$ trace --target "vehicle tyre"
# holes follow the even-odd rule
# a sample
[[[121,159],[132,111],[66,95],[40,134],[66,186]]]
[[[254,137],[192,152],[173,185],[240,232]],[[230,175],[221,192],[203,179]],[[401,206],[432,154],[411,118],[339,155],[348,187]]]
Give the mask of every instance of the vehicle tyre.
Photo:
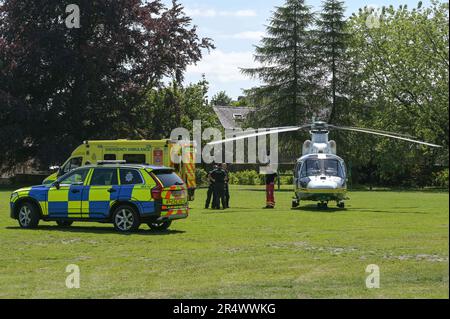
[[[129,205],[121,205],[114,210],[113,215],[113,221],[114,227],[117,231],[124,232],[131,232],[135,231],[139,228],[140,224],[139,215],[133,207]]]
[[[343,209],[344,207],[345,209],[345,202],[341,202],[339,203],[338,203],[337,207],[338,205],[338,207]]]
[[[60,227],[64,228],[66,227],[70,227],[73,223],[73,221],[59,220],[61,221],[56,221],[57,225]]]
[[[299,203],[300,205],[299,201],[295,200],[292,200],[292,208],[296,208],[299,207]]]
[[[18,209],[18,221],[21,228],[32,229],[37,227],[39,222],[40,217],[38,209],[35,204],[34,204],[30,202],[24,202],[22,203],[21,203]]]
[[[169,221],[156,222],[156,221],[152,223],[148,223],[148,227],[149,226],[151,230],[159,231],[163,231],[168,229],[171,225],[172,221],[168,220]]]

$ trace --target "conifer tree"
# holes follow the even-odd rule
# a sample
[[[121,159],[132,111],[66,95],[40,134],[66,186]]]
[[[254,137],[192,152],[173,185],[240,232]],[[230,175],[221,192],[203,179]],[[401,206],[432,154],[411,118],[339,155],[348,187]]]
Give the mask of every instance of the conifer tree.
[[[338,103],[338,98],[343,92],[343,62],[346,44],[345,21],[345,9],[343,1],[335,0],[324,0],[322,7],[322,11],[317,22],[318,29],[316,33],[318,58],[320,64],[324,71],[325,78],[324,82],[324,89],[326,100],[331,101],[330,114],[328,121],[333,124],[336,118]],[[329,106],[329,102],[328,104],[324,106]]]
[[[276,8],[266,30],[266,35],[256,47],[254,59],[261,65],[255,68],[243,69],[243,73],[260,80],[263,84],[246,92],[255,102],[262,112],[258,112],[256,125],[276,126],[297,125],[304,122],[314,114],[315,107],[319,105],[315,100],[318,95],[318,78],[311,27],[314,21],[314,16],[310,7],[306,5],[304,0],[286,0],[284,5]]]

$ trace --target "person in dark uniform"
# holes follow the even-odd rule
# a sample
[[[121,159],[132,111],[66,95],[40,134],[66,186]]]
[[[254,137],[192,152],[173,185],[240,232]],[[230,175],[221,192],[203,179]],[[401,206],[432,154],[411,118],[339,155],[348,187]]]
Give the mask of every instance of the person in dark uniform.
[[[212,178],[214,181],[214,190],[215,200],[214,209],[220,209],[221,204],[224,210],[226,208],[225,195],[225,187],[226,173],[224,169],[223,171],[222,164],[218,164],[218,167],[212,173]]]
[[[226,175],[225,184],[225,190],[224,188],[225,196],[225,204],[226,204],[225,208],[229,208],[230,193],[229,192],[229,173],[227,168],[227,164],[224,163],[222,166],[223,170],[224,170]]]
[[[214,184],[214,180],[212,176],[215,169],[216,170],[217,169],[217,165],[215,163],[214,166],[212,170],[208,172],[208,174],[207,178],[209,186],[208,187],[207,196],[205,205],[205,209],[208,209],[212,198],[212,208],[215,209],[216,200]]]
[[[277,172],[271,172],[265,175],[266,193],[266,209],[273,209],[275,206],[274,189],[275,191],[275,180],[277,176]]]

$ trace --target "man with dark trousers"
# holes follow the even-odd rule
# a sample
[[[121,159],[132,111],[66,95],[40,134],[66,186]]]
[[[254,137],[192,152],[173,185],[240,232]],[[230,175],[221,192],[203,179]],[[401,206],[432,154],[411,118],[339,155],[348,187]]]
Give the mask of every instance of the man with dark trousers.
[[[214,182],[214,187],[215,203],[213,208],[216,209],[220,209],[221,203],[224,210],[226,208],[225,193],[225,189],[226,173],[224,169],[222,168],[222,164],[218,164],[218,167],[211,174],[212,178]]]
[[[227,168],[227,164],[224,163],[222,166],[223,170],[224,170],[226,175],[225,182],[225,204],[226,204],[225,208],[229,208],[230,193],[229,192],[229,173]]]
[[[212,170],[208,172],[207,180],[209,185],[207,193],[207,196],[205,205],[205,209],[208,209],[212,198],[212,208],[215,209],[216,199],[215,189],[214,182],[215,182],[212,176],[215,169],[216,170],[217,169],[217,165],[215,163]]]

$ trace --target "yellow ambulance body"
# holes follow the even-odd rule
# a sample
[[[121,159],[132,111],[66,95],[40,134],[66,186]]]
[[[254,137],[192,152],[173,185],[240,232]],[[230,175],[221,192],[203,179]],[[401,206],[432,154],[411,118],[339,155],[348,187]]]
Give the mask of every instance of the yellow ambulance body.
[[[57,178],[78,167],[92,164],[96,164],[100,161],[124,161],[128,164],[144,164],[160,166],[173,167],[175,171],[185,182],[188,188],[189,200],[193,200],[196,187],[195,168],[195,146],[190,142],[181,142],[169,140],[99,140],[97,141],[86,141],[74,150],[71,155],[66,161],[56,172],[45,179],[43,184],[48,184],[54,182]],[[173,163],[171,154],[175,154],[180,157],[181,163]]]

